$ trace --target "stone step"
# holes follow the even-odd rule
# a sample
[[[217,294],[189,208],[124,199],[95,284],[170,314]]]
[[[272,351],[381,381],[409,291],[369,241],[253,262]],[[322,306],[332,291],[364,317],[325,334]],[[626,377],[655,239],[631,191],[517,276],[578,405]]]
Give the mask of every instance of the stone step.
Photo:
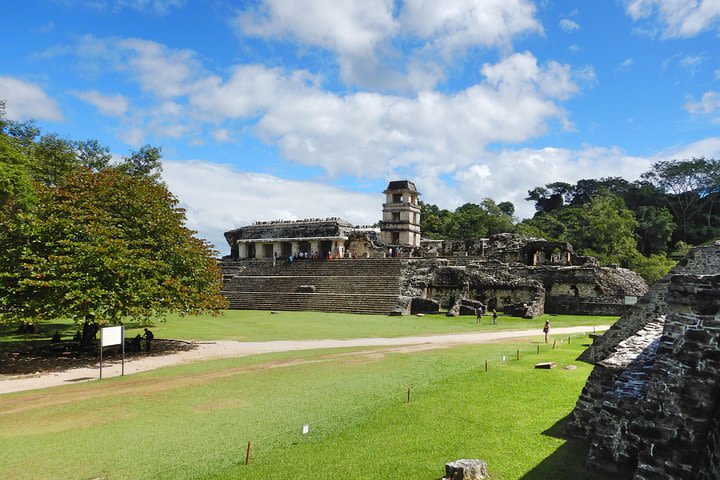
[[[398,277],[312,277],[308,276],[288,277],[280,277],[265,276],[261,277],[235,277],[225,281],[224,286],[224,291],[261,292],[273,291],[278,292],[295,292],[302,286],[311,285],[315,287],[315,293],[345,293],[356,294],[360,293],[375,294],[398,294],[400,287]]]

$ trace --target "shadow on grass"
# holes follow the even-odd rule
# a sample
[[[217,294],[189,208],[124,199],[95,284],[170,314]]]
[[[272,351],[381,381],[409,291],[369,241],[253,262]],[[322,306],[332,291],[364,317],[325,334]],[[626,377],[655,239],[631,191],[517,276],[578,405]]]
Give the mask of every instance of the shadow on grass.
[[[77,324],[69,320],[38,324],[36,333],[19,333],[20,322],[0,324],[0,375],[16,375],[37,374],[61,371],[73,368],[94,367],[99,363],[99,351],[98,342],[85,349],[80,349],[80,343],[70,340],[79,328]],[[182,341],[156,338],[153,342],[151,351],[147,352],[143,341],[141,351],[134,351],[126,345],[125,355],[126,359],[142,356],[158,356],[195,348],[192,344]],[[109,361],[115,361],[121,358],[121,346],[104,347],[102,356]],[[147,324],[129,322],[125,324],[126,329],[139,328]],[[49,340],[55,331],[60,333],[62,341],[53,343]]]
[[[544,435],[565,440],[565,443],[552,454],[544,459],[530,471],[520,478],[520,480],[537,480],[558,479],[574,480],[580,478],[590,480],[629,480],[633,476],[617,473],[609,474],[588,470],[585,466],[585,459],[588,452],[589,444],[586,440],[569,437],[565,432],[568,415],[543,432]]]

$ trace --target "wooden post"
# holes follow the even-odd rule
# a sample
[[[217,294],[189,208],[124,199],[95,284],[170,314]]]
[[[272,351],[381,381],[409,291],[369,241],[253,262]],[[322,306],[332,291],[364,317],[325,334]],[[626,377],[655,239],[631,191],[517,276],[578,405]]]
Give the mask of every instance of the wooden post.
[[[553,344],[552,349],[555,349],[556,344],[556,340],[553,340]]]
[[[519,362],[520,358],[520,353],[518,348],[517,350],[517,359]]]
[[[411,400],[411,388],[412,387],[408,386],[407,397],[407,402],[409,403]]]
[[[540,352],[540,347],[541,346],[537,345],[537,354],[541,353]]]
[[[568,339],[567,343],[570,344],[571,338],[570,334],[568,337]]]
[[[248,465],[249,461],[250,450],[251,446],[251,442],[249,440],[248,443],[246,455],[245,465]]]
[[[485,364],[485,370],[487,373],[488,369],[488,362],[486,359]]]

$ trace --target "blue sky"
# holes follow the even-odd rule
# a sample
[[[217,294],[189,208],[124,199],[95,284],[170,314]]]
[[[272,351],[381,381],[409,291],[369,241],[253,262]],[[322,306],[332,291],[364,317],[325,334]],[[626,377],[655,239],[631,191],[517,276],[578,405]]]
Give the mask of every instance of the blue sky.
[[[532,204],[523,200],[529,189],[550,182],[618,175],[634,180],[656,160],[699,156],[720,157],[720,0],[616,0],[585,2],[543,0],[394,0],[259,0],[244,2],[221,0],[9,0],[4,3],[4,23],[0,45],[0,98],[6,99],[8,116],[18,120],[35,119],[45,129],[73,139],[97,138],[119,156],[147,143],[163,147],[166,182],[188,211],[189,224],[225,252],[221,232],[255,220],[339,216],[361,225],[379,220],[383,190],[389,179],[414,179],[425,201],[450,209],[488,197],[514,203],[520,218],[532,215]]]

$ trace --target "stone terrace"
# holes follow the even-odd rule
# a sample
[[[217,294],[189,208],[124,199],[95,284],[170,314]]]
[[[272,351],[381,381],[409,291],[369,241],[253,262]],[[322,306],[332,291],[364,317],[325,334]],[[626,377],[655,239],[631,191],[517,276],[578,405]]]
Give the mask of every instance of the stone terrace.
[[[401,263],[399,259],[371,259],[339,259],[330,261],[308,260],[295,261],[291,266],[278,260],[274,267],[271,260],[240,261],[224,260],[220,262],[224,282],[223,293],[228,299],[231,309],[283,310],[288,311],[301,310],[333,312],[388,314],[396,308],[399,300]]]

